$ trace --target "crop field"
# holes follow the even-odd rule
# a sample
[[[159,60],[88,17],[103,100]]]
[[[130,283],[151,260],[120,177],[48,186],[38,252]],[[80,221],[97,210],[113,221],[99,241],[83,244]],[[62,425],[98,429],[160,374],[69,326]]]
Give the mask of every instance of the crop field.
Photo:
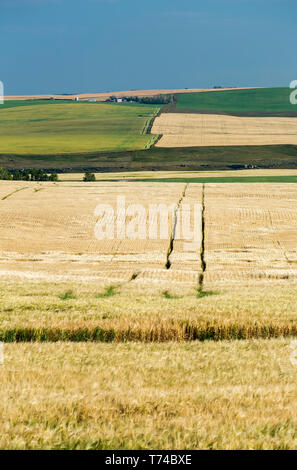
[[[290,340],[279,339],[275,340],[262,340],[153,344],[130,343],[126,344],[63,343],[47,344],[5,344],[5,364],[1,366],[0,417],[1,428],[0,447],[7,449],[222,449],[294,449],[296,445],[296,368],[290,362]]]
[[[231,116],[215,114],[194,114],[172,113],[165,113],[155,119],[152,129],[152,134],[161,134],[162,138],[155,144],[159,147],[229,146],[248,145],[297,145],[297,117],[251,117]]]
[[[216,171],[217,170],[209,171],[171,171],[140,171],[97,173],[95,175],[97,181],[120,181],[124,180],[135,181],[144,180],[147,182],[157,180],[161,182],[165,180],[172,180],[176,182],[186,180],[190,181],[196,179],[201,178],[205,180],[206,183],[209,178],[218,178],[222,179],[229,178],[233,178],[242,181],[246,178],[274,178],[275,180],[278,178],[297,178],[297,170],[279,169],[246,169],[242,170]],[[84,173],[62,173],[58,175],[60,181],[82,181],[83,179]]]
[[[202,93],[193,93],[179,94],[176,108],[179,110],[216,111],[239,114],[245,114],[258,113],[258,115],[265,114],[275,115],[280,114],[286,115],[296,114],[296,111],[290,102],[289,97],[292,90],[289,88],[261,88],[257,89],[250,89],[222,91],[218,93],[212,93],[208,92]]]
[[[43,155],[86,153],[101,151],[143,149],[153,144],[154,137],[145,133],[149,122],[159,110],[157,106],[130,104],[124,103],[120,104],[80,103],[41,102],[33,104],[28,100],[25,106],[23,102],[15,102],[10,106],[10,102],[0,109],[0,154],[23,155],[31,155],[31,165],[34,164],[34,156]],[[47,160],[47,164],[51,166],[53,161]]]
[[[153,180],[148,182],[117,180],[115,175],[106,175],[106,180],[89,183],[69,180],[69,174],[60,182],[2,181],[0,187],[0,341],[4,342],[4,363],[0,365],[1,382],[0,421],[4,430],[0,438],[0,449],[296,449],[296,367],[292,362],[292,338],[297,337],[297,247],[297,185],[285,183],[221,183],[153,182],[154,171],[141,175]],[[103,213],[97,210],[99,204],[109,205],[104,227],[110,227],[115,213],[114,238],[98,240],[95,229]],[[168,211],[168,235],[159,238],[164,221],[158,216],[149,219],[149,206],[153,203],[174,207]],[[195,241],[176,236],[178,223],[186,213],[190,231],[197,230]],[[125,221],[126,237],[118,237],[118,219]],[[157,238],[138,235],[149,232],[150,223],[156,228]],[[191,210],[195,203],[198,209],[195,220]],[[252,171],[246,170],[241,173],[248,176]],[[138,216],[133,215],[133,203]]]
[[[89,184],[65,181],[56,183],[5,182],[1,183],[1,233],[0,274],[3,284],[2,292],[12,292],[20,284],[20,295],[2,295],[1,335],[5,339],[20,333],[25,338],[95,337],[127,338],[176,340],[199,337],[262,337],[295,334],[297,262],[296,239],[297,235],[296,214],[297,188],[295,184],[207,184],[191,183],[95,182]],[[101,214],[94,212],[98,204],[109,204],[111,210],[105,222],[109,223],[114,213],[114,239],[97,239],[95,229]],[[157,237],[149,238],[149,204],[165,204],[169,207],[166,234],[160,239],[161,219],[158,214],[151,220],[156,230]],[[173,236],[173,228],[185,207],[189,215],[189,230],[199,232],[193,241],[185,238],[182,232],[180,238]],[[123,239],[117,235],[117,215],[124,218],[127,232]],[[130,204],[140,204],[142,209],[136,221],[129,211]],[[195,203],[199,207],[195,227],[192,209]],[[125,208],[118,205],[118,196],[125,197]],[[140,224],[145,231],[137,231]]]

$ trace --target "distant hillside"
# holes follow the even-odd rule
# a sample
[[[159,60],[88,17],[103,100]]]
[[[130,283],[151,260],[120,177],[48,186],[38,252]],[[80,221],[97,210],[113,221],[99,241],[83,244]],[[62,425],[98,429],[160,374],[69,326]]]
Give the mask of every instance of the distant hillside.
[[[251,89],[223,90],[219,93],[212,93],[208,92],[202,93],[195,93],[179,94],[177,99],[176,112],[208,112],[220,112],[232,114],[253,115],[257,116],[261,114],[266,115],[284,115],[288,116],[293,115],[297,116],[297,106],[293,106],[290,102],[290,88],[261,88],[257,89]]]
[[[235,88],[210,89],[206,89],[173,89],[169,90],[164,89],[150,90],[136,90],[120,91],[116,92],[112,91],[100,93],[88,93],[66,94],[57,94],[35,95],[29,95],[7,96],[4,98],[7,100],[21,100],[36,99],[36,100],[53,98],[58,99],[63,99],[72,100],[76,97],[82,100],[87,100],[91,98],[95,98],[99,101],[104,101],[112,95],[117,97],[128,96],[138,96],[142,97],[149,96],[153,96],[163,94],[176,94],[185,93],[212,92],[220,92],[226,90],[232,90]],[[247,88],[236,88],[239,89],[249,89]]]

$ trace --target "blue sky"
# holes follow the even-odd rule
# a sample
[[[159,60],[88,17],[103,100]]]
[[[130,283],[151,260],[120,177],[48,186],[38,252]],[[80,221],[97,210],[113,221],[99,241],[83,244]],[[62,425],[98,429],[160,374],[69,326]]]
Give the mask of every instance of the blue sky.
[[[215,85],[230,86],[288,86],[291,81],[297,78],[296,56],[297,52],[296,40],[297,0],[91,0],[0,0],[0,42],[1,46],[0,79],[5,83],[5,94],[82,92],[161,88],[211,87]]]

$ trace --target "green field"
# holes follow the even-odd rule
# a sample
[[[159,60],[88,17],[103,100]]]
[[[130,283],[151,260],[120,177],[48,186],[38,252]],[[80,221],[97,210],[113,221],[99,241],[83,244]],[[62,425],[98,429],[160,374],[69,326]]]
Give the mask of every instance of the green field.
[[[177,110],[191,110],[214,111],[237,113],[264,113],[275,114],[290,113],[297,114],[297,108],[292,105],[289,100],[291,88],[264,88],[262,89],[235,90],[197,93],[187,93],[178,95],[178,100],[176,106]]]
[[[26,105],[7,105],[0,109],[0,154],[21,155],[49,155],[58,154],[84,153],[99,151],[142,149],[149,145],[153,142],[154,136],[142,132],[159,108],[155,106],[130,104],[72,103],[48,102],[33,103],[28,101]]]
[[[44,100],[32,99],[30,100],[5,100],[3,104],[1,105],[0,110],[18,107],[28,106],[39,105],[54,105],[58,103],[59,104],[68,103],[71,101],[69,100],[60,100],[58,101],[43,99]]]
[[[184,177],[175,178],[136,178],[131,181],[152,182],[162,182],[166,183],[170,182],[175,183],[297,183],[297,176],[292,175],[290,176],[255,176],[223,177],[190,177],[182,178]]]

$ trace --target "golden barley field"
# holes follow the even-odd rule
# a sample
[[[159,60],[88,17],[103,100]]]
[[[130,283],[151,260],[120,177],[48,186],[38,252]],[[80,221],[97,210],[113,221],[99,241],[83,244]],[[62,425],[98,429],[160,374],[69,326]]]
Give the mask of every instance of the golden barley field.
[[[0,336],[8,341],[20,338],[28,340],[90,339],[108,341],[134,340],[149,341],[278,337],[296,335],[296,305],[297,253],[295,243],[297,236],[296,214],[297,189],[295,184],[272,183],[218,183],[200,184],[111,181],[89,183],[65,181],[56,183],[2,182],[0,189],[0,227],[1,231],[0,276],[1,305]],[[98,239],[96,229],[102,214],[96,212],[99,203],[108,205],[106,224],[112,227],[114,239]],[[164,220],[158,212],[150,219],[149,205],[153,203],[169,206],[165,236],[160,238]],[[188,233],[196,239],[188,239],[181,230],[177,238],[178,222],[187,221]],[[116,216],[125,221],[125,237],[118,229]],[[139,209],[138,218],[132,217],[131,207]],[[150,224],[154,227],[154,237],[150,239]],[[193,213],[194,204],[198,210],[195,218]]]
[[[279,339],[275,340],[262,340],[152,344],[146,345],[139,343],[116,344],[72,343],[38,344],[5,344],[5,363],[1,367],[0,412],[1,433],[0,448],[11,449],[265,449],[295,449],[297,436],[296,425],[296,367],[290,363],[291,353],[290,340]]]
[[[296,347],[292,341],[297,336],[296,255],[297,186],[292,183],[166,183],[117,180],[114,175],[105,175],[105,181],[79,182],[80,175],[64,175],[59,182],[0,182],[0,339],[3,343],[3,360],[0,364],[1,385],[0,396],[1,449],[295,449],[297,444],[296,401]],[[158,212],[149,217],[151,204],[168,206],[167,235],[159,238],[165,222]],[[114,228],[114,239],[96,239],[103,216],[98,207],[101,203],[106,210],[104,230]],[[117,221],[125,221],[125,237],[119,237]],[[184,219],[194,240],[188,238],[181,223]],[[152,226],[156,237],[147,237]],[[197,207],[196,218],[192,215],[195,203]],[[155,171],[145,177],[156,177]]]
[[[259,145],[277,145],[286,144],[297,145],[297,118],[273,117],[244,117],[224,115],[208,114],[163,113],[155,119],[154,124],[151,130],[152,134],[161,134],[162,138],[157,142],[156,146],[161,147],[181,147],[204,146]]]

